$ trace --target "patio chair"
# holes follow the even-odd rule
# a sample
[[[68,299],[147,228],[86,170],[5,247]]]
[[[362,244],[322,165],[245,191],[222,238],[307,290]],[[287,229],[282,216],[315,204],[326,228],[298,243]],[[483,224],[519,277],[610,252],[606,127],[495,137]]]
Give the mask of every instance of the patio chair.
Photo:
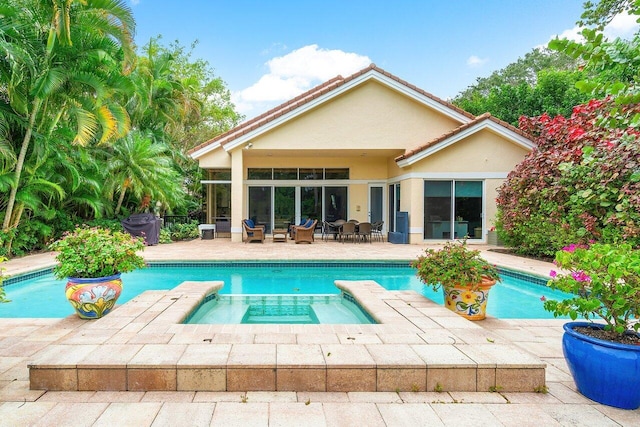
[[[344,243],[345,240],[351,238],[351,240],[355,242],[356,236],[356,224],[352,222],[347,222],[342,225],[339,237],[340,237],[340,241]]]
[[[291,240],[295,240],[295,236],[297,228],[306,228],[312,224],[314,220],[310,218],[308,219],[303,219],[299,225],[292,224],[289,228],[289,233]]]
[[[384,239],[382,232],[384,221],[379,221],[372,224],[372,236],[376,238],[377,241],[379,239],[383,243]]]
[[[312,220],[312,223],[308,227],[296,226],[295,229],[295,244],[302,242],[310,243],[314,242],[314,233],[317,222],[317,220]]]
[[[243,228],[246,233],[246,237],[244,241],[246,243],[254,241],[258,241],[262,243],[264,242],[265,234],[265,225],[257,225],[250,219],[244,219],[243,222]]]
[[[330,234],[334,236],[334,240],[337,240],[337,237],[339,233],[339,230],[340,226],[333,223],[331,223],[327,221],[323,221],[322,230],[322,239],[328,242]]]
[[[357,236],[358,240],[362,239],[363,241],[367,241],[371,244],[372,234],[372,224],[368,222],[361,222],[358,227]]]

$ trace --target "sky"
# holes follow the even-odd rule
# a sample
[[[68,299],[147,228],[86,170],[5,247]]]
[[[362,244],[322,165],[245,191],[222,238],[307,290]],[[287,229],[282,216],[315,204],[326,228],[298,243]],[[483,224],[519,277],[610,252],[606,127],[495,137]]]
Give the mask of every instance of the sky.
[[[450,99],[478,80],[516,61],[534,48],[545,45],[555,36],[577,38],[578,29],[575,24],[583,10],[583,0],[240,0],[128,0],[136,21],[136,44],[141,47],[160,34],[165,45],[177,40],[185,47],[197,41],[192,58],[208,61],[216,76],[226,82],[237,111],[250,119],[337,75],[348,76],[373,63],[400,78],[443,99]],[[638,27],[632,18],[623,16],[615,20],[607,31],[609,36],[629,37]]]

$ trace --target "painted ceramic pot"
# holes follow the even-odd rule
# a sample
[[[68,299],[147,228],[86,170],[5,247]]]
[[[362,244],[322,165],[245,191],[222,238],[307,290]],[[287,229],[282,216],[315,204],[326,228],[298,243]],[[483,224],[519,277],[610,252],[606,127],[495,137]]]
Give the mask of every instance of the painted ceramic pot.
[[[112,310],[122,290],[122,281],[119,274],[100,278],[68,278],[65,293],[67,298],[76,311],[79,317],[85,319],[97,319],[102,317]]]
[[[477,286],[464,285],[442,286],[445,302],[445,307],[453,311],[457,314],[471,320],[483,320],[486,316],[486,307],[491,287],[495,285],[496,281],[489,279],[483,279],[482,283]]]

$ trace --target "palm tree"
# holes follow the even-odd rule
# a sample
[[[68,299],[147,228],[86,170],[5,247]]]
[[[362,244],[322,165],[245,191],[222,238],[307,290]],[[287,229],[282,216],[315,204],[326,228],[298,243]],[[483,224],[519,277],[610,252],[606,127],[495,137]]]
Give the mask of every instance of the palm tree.
[[[150,135],[144,135],[138,131],[133,131],[126,137],[119,140],[111,147],[105,148],[104,155],[108,160],[105,172],[105,189],[111,201],[118,192],[119,196],[114,210],[115,214],[119,213],[125,200],[125,196],[128,191],[139,200],[148,197],[159,202],[173,206],[183,203],[185,195],[182,185],[182,181],[175,169],[170,154],[170,149],[166,144],[159,142],[154,143]]]
[[[0,26],[0,50],[8,53],[0,58],[0,75],[4,83],[0,87],[0,128],[11,126],[9,143],[16,154],[10,193],[7,201],[3,225],[4,231],[17,226],[22,214],[22,209],[14,210],[19,189],[24,185],[23,173],[26,159],[34,139],[39,145],[48,143],[47,137],[61,127],[74,129],[72,139],[75,144],[86,145],[93,141],[105,142],[119,138],[126,133],[129,124],[126,111],[114,101],[114,95],[119,89],[117,85],[116,66],[120,66],[120,74],[130,72],[134,62],[133,45],[134,21],[131,11],[122,0],[55,0],[50,3],[36,0],[7,0],[2,12],[3,20]]]

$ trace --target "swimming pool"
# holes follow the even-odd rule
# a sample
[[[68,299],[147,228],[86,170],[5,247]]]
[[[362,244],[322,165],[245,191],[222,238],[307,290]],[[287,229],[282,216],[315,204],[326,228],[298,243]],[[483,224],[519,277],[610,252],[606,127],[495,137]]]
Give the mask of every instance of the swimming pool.
[[[444,302],[441,292],[435,292],[420,282],[406,262],[257,262],[153,263],[150,267],[122,275],[124,287],[117,304],[122,304],[146,290],[169,290],[185,281],[203,281],[220,280],[225,283],[219,294],[340,294],[339,290],[334,286],[334,280],[374,280],[388,290],[414,290],[440,304]],[[5,281],[5,290],[12,303],[0,304],[0,318],[21,318],[38,317],[61,318],[74,313],[73,309],[64,296],[65,280],[56,280],[49,271],[33,273],[25,281],[20,278],[10,278]],[[492,288],[487,309],[489,315],[500,318],[553,318],[552,314],[544,310],[540,299],[543,295],[547,298],[564,298],[566,294],[544,287],[545,279],[528,277],[520,273],[502,270],[503,281]]]

